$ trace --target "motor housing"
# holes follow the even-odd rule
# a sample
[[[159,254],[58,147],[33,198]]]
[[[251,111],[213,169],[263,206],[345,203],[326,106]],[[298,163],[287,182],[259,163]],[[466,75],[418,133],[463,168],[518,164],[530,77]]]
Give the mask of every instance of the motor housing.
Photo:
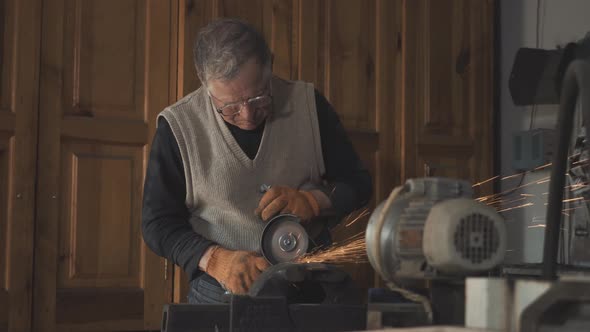
[[[420,178],[408,180],[402,187],[396,188],[390,198],[378,206],[372,214],[367,226],[366,237],[367,252],[370,263],[385,280],[392,280],[402,278],[430,278],[477,273],[492,269],[503,261],[507,242],[504,220],[494,209],[472,199],[473,192],[471,184],[466,181],[447,178]]]

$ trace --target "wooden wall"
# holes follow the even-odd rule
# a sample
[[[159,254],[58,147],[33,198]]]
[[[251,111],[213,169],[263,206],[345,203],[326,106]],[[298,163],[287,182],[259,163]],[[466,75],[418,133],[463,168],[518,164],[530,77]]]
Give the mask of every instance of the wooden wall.
[[[391,189],[407,178],[429,175],[461,177],[475,181],[492,176],[492,0],[173,0],[0,0],[0,331],[72,331],[95,330],[109,331],[158,329],[163,303],[184,300],[187,285],[183,273],[152,253],[141,241],[140,224],[142,182],[157,112],[199,86],[192,63],[192,43],[198,29],[219,16],[243,17],[257,26],[267,38],[275,57],[273,71],[281,77],[311,81],[333,103],[357,150],[373,175],[375,194],[370,208],[387,197]],[[373,270],[367,264],[346,267],[364,288],[374,284]],[[366,219],[336,234],[340,239],[364,230]]]
[[[38,82],[40,45],[41,3],[35,0],[0,1],[0,169],[0,331],[30,331],[32,309],[33,263],[36,167],[37,156],[38,102]]]

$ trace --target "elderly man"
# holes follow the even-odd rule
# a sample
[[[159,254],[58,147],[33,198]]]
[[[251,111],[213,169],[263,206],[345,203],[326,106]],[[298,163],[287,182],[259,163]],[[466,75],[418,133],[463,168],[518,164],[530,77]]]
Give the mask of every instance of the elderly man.
[[[359,160],[336,114],[327,100],[308,83],[284,80],[272,75],[270,51],[263,37],[248,23],[234,19],[221,19],[210,24],[200,31],[194,46],[194,60],[201,87],[161,112],[151,150],[144,189],[142,228],[145,242],[155,253],[172,261],[183,268],[191,281],[189,303],[216,303],[225,301],[225,290],[238,294],[244,294],[268,264],[260,254],[260,237],[266,221],[279,213],[290,213],[299,216],[303,223],[314,222],[326,215],[341,217],[366,204],[372,191],[370,176]],[[264,193],[258,192],[262,184],[269,184],[272,188]]]

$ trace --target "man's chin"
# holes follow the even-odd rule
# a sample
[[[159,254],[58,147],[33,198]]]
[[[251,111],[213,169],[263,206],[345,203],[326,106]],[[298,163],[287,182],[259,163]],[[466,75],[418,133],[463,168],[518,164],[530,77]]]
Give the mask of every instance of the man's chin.
[[[249,122],[247,123],[241,123],[237,126],[241,129],[244,130],[253,130],[257,128],[261,124],[259,123]]]

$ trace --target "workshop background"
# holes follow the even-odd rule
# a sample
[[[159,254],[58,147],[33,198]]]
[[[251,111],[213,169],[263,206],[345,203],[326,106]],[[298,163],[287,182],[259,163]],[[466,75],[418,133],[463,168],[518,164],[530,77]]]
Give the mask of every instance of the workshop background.
[[[538,129],[556,129],[559,105],[515,106],[511,98],[507,83],[512,69],[515,55],[518,49],[522,47],[549,49],[563,48],[568,43],[580,40],[590,31],[590,21],[586,15],[590,10],[590,0],[501,0],[500,8],[501,48],[498,61],[498,91],[501,102],[500,144],[501,173],[505,175],[516,173],[512,166],[512,160],[514,155],[512,134],[518,131],[528,131]],[[534,205],[526,208],[507,211],[504,215],[507,221],[509,245],[505,260],[508,263],[538,263],[542,261],[545,226],[546,203],[549,181],[522,188],[521,193],[535,196],[531,201]],[[565,263],[587,266],[590,255],[586,247],[581,246],[579,250],[569,253],[573,257],[565,257],[561,260]],[[550,167],[533,172],[526,173],[521,181],[525,184],[541,181],[550,175]],[[565,226],[561,238],[561,243],[564,248],[570,248],[571,227]],[[503,192],[512,189],[521,179],[517,177],[501,183]],[[570,215],[564,218],[567,226],[574,216]],[[572,135],[577,137],[580,126],[576,126]],[[571,250],[560,250],[565,254]]]
[[[0,331],[159,330],[163,304],[184,301],[187,281],[181,270],[153,254],[142,242],[140,228],[142,184],[156,117],[162,109],[199,86],[192,63],[192,42],[198,29],[217,17],[243,17],[258,27],[267,38],[274,54],[274,72],[284,78],[312,81],[336,109],[357,150],[373,176],[375,190],[370,209],[407,178],[427,176],[448,176],[477,182],[494,176],[495,116],[494,107],[494,9],[498,3],[489,0],[259,0],[0,0]],[[370,287],[379,281],[368,264],[346,266],[360,287]],[[366,219],[335,235],[342,239],[362,231],[366,225]],[[479,190],[491,193],[491,183]]]

